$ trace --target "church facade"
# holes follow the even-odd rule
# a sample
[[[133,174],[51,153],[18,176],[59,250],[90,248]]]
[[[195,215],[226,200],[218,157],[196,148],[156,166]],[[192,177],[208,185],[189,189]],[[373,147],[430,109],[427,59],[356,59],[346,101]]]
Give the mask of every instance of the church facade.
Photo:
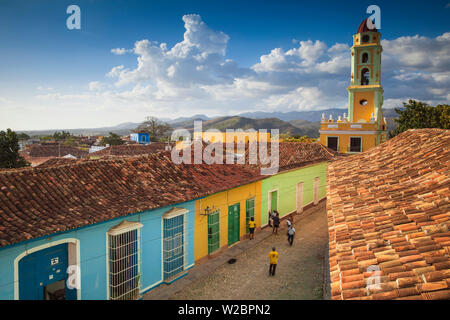
[[[320,132],[320,142],[324,145],[336,151],[343,153],[356,153],[368,150],[386,140],[387,136],[387,130],[386,121],[383,116],[382,110],[383,98],[383,89],[381,85],[381,57],[382,47],[380,43],[381,35],[375,27],[369,28],[368,24],[368,19],[365,19],[358,28],[357,32],[353,37],[353,45],[351,48],[351,84],[347,89],[349,98],[348,107],[348,114],[345,113],[337,119],[333,119],[331,115],[327,118],[326,114],[322,114]]]

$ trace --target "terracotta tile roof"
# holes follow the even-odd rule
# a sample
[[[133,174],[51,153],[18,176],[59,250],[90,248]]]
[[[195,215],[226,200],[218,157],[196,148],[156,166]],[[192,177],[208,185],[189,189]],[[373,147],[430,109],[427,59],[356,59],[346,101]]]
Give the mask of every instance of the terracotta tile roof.
[[[83,159],[79,159],[63,158],[51,158],[36,166],[41,168],[45,167],[49,167],[61,165],[73,164],[79,162],[84,161]]]
[[[149,154],[164,151],[168,143],[153,142],[153,143],[146,145],[135,144],[125,145],[111,146],[95,152],[89,154],[89,157],[93,157],[116,156],[128,156]]]
[[[41,168],[37,167],[19,171],[8,171],[0,172],[0,247],[43,236],[76,228],[130,214],[187,201],[262,179],[258,171],[242,165],[177,165],[171,161],[169,153],[164,152],[150,155],[93,160],[75,161]]]
[[[407,131],[364,153],[343,158],[329,164],[327,172],[327,207],[328,213],[331,292],[333,299],[450,299],[450,131],[437,129],[418,129]],[[375,279],[379,279],[379,285],[375,285]],[[375,276],[379,267],[379,278]]]
[[[78,158],[86,158],[88,151],[81,150],[77,148],[69,146],[54,144],[49,145],[32,145],[28,153],[29,157],[37,158],[52,157],[62,157],[66,155],[70,154]]]
[[[339,155],[336,152],[326,147],[319,143],[286,142],[281,142],[279,145],[279,172],[302,167],[321,162],[335,159]],[[246,151],[246,160],[248,163],[249,157],[249,149],[247,146]],[[268,147],[268,153],[271,154],[271,145],[269,142]],[[263,164],[262,167],[266,167]]]

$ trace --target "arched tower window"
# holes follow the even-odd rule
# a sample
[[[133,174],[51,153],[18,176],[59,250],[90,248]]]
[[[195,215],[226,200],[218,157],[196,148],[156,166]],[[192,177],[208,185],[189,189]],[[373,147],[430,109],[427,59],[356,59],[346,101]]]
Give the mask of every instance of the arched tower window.
[[[366,34],[367,35],[363,35],[362,38],[362,43],[366,43],[370,41],[370,36]]]
[[[369,69],[365,68],[364,67],[361,71],[361,85],[368,85],[369,83],[370,74]]]
[[[369,59],[369,57],[368,53],[364,52],[366,53],[363,53],[362,58],[362,63],[367,63]]]

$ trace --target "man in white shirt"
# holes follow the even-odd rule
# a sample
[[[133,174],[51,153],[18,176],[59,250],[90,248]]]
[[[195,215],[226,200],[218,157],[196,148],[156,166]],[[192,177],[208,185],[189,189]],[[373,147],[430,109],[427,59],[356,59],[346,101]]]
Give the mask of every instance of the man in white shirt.
[[[292,224],[291,224],[288,229],[288,241],[290,245],[291,246],[292,246],[294,238],[295,233],[295,229]]]

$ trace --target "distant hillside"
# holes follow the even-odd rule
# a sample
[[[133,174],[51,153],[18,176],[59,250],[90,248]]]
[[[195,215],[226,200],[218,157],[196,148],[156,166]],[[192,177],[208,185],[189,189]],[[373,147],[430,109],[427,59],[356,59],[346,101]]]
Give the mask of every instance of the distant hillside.
[[[318,137],[319,133],[320,121],[322,113],[326,113],[327,119],[331,113],[335,119],[347,112],[347,109],[326,109],[328,110],[312,111],[270,112],[259,112],[243,113],[236,116],[232,116],[211,118],[205,115],[200,114],[189,117],[182,117],[174,119],[161,118],[160,120],[168,123],[174,128],[184,128],[193,131],[193,120],[203,120],[204,130],[215,128],[223,131],[228,128],[231,129],[245,129],[254,128],[255,130],[262,129],[280,129],[280,133],[289,133],[293,135],[306,135],[310,137]],[[62,128],[58,129],[18,131],[19,133],[23,132],[31,136],[44,135],[51,135],[56,131],[64,130],[76,135],[105,135],[111,132],[121,135],[128,135],[141,123],[130,122],[126,122],[115,126],[94,128],[68,129]],[[389,131],[395,129],[396,124],[393,119],[397,117],[397,113],[392,109],[383,109],[383,114],[387,119]]]
[[[313,137],[318,137],[318,131],[314,132],[308,129],[303,129],[302,127],[298,127],[288,122],[275,118],[253,119],[237,116],[230,116],[228,117],[221,117],[210,120],[203,121],[202,126],[203,131],[210,129],[217,129],[224,132],[227,129],[241,129],[245,130],[249,129],[253,129],[257,130],[262,129],[279,129],[281,133],[288,133],[292,135],[307,135]],[[171,124],[175,128],[184,128],[190,131],[193,131],[193,119],[192,121]]]
[[[305,120],[292,120],[288,122],[301,130],[305,133],[302,135],[307,135],[308,137],[315,138],[319,137],[320,121],[312,122]]]

